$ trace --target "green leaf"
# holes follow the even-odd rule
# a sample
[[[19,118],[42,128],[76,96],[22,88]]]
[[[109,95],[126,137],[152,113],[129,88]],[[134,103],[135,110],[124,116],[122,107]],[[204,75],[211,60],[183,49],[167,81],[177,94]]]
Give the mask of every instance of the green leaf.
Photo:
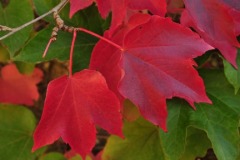
[[[240,94],[234,95],[233,89],[227,81],[224,75],[221,71],[217,70],[203,70],[200,72],[205,82],[207,94],[212,101],[214,105],[205,104],[201,103],[196,105],[197,109],[195,112],[186,102],[182,102],[178,100],[172,100],[168,102],[168,110],[169,114],[168,119],[168,126],[169,132],[165,133],[161,132],[164,136],[161,136],[162,140],[163,147],[167,155],[172,159],[179,159],[179,155],[181,155],[183,151],[184,145],[186,149],[182,159],[187,159],[190,155],[186,153],[190,141],[186,141],[186,130],[190,125],[203,130],[199,132],[206,132],[208,137],[212,144],[212,146],[219,160],[236,160],[239,153],[239,138],[238,127],[240,112]],[[204,148],[207,148],[209,146],[209,142],[205,139],[199,143],[199,153],[195,157],[204,154]],[[195,137],[195,141],[192,137],[193,141],[192,144],[199,142],[199,138]],[[181,112],[178,110],[184,110]],[[190,156],[194,157],[194,154]]]
[[[31,74],[33,71],[35,67],[35,64],[33,63],[29,63],[17,61],[15,61],[15,63],[20,73],[25,74]]]
[[[32,160],[34,159],[40,154],[44,151],[44,148],[33,153],[32,154],[31,150],[33,143],[32,136],[34,128],[35,128],[36,120],[34,116],[31,111],[30,111],[24,107],[19,106],[7,105],[0,105],[0,145],[1,143],[0,150],[0,159],[3,160]]]
[[[107,23],[105,23],[106,21],[102,19],[95,4],[94,4],[87,8],[78,12],[70,19],[69,17],[70,7],[69,2],[61,11],[59,14],[62,19],[64,20],[65,24],[69,26],[80,27],[84,27],[92,31],[102,34],[106,27],[108,28],[110,24],[108,23],[109,19],[107,19]],[[53,1],[45,0],[34,0],[34,5],[38,14],[41,15],[47,12],[56,6],[60,1],[61,0],[51,0]],[[44,18],[44,19],[53,24],[55,24],[55,20],[53,19],[53,15],[50,15]]]
[[[207,136],[206,132],[203,131],[199,129],[197,129],[193,127],[188,127],[187,131],[187,135],[186,142],[185,151],[183,155],[182,156],[181,160],[193,160],[197,157],[204,157],[207,151],[207,149],[211,148],[211,143]]]
[[[36,12],[39,16],[44,14],[45,13],[49,11],[61,2],[61,0],[33,0],[33,4],[36,10]],[[49,22],[54,22],[53,15],[54,14],[51,14],[49,15],[45,17],[44,16],[44,20],[48,21]]]
[[[7,26],[12,28],[20,26],[29,21],[33,19],[33,12],[30,1],[28,0],[20,0],[22,1],[16,0],[11,0],[7,6],[3,8],[2,4],[1,6],[0,4],[0,24],[3,25]],[[15,54],[23,45],[28,38],[32,30],[32,26],[30,26],[23,29],[11,36],[1,41],[2,44],[5,45],[9,52],[12,58]],[[4,35],[1,31],[0,36],[3,36]]]
[[[235,89],[235,93],[236,95],[240,87],[240,49],[238,49],[238,54],[237,61],[238,69],[235,68],[228,62],[223,58],[224,70],[225,75],[230,84],[232,84]]]
[[[39,160],[66,160],[66,159],[63,154],[55,152],[51,152],[51,153],[46,154],[42,156],[41,156]]]
[[[240,117],[240,95],[239,93],[235,95],[233,91],[233,88],[228,82],[222,71],[218,70],[201,70],[200,73],[201,76],[204,80],[206,88],[207,93],[222,102],[226,104],[230,110],[228,111],[230,111],[234,110]],[[212,108],[211,106],[210,108]]]
[[[213,149],[219,160],[236,160],[240,150],[239,145],[240,139],[238,131],[239,118],[240,94],[236,95],[233,94],[232,89],[222,72],[217,70],[205,70],[200,72],[204,80],[209,98],[213,101],[213,105],[203,104],[197,104],[197,108],[196,112],[192,111],[191,116],[191,124],[197,128],[204,130],[207,134],[212,144]]]
[[[50,0],[52,1],[46,0],[33,0],[34,5],[39,16],[47,12],[56,6],[60,3],[60,0]],[[60,14],[59,12],[61,18],[64,20],[65,24],[70,25],[82,26],[84,23],[83,19],[82,19],[80,14],[78,14],[74,15],[70,20],[69,15],[69,10],[70,8],[68,3],[61,11]],[[44,16],[44,20],[45,20],[53,24],[55,24],[55,21],[53,17],[53,14],[52,14],[45,17]]]
[[[69,159],[70,160],[83,160],[80,155],[75,155],[75,156]],[[87,156],[85,160],[91,160],[93,159],[89,156]]]
[[[188,115],[191,109],[185,101],[177,99],[173,99],[175,100],[168,101],[167,105],[168,107],[168,113],[167,126],[168,132],[164,133],[161,129],[160,132],[160,138],[162,141],[162,145],[166,154],[169,156],[169,160],[177,160],[182,155],[184,151],[185,143],[186,131],[189,124],[189,115]]]
[[[69,60],[69,55],[72,38],[72,34],[67,32],[59,31],[58,34],[57,40],[51,44],[46,57],[43,60],[42,55],[50,38],[51,33],[54,26],[50,25],[47,28],[39,32],[36,36],[31,39],[21,51],[20,54],[15,57],[14,60],[35,63],[51,60],[56,58],[60,60]],[[73,62],[73,71],[75,72],[88,67],[92,50],[98,39],[92,36],[82,32],[77,33],[77,39],[75,43]],[[77,14],[82,22],[79,22],[80,26],[86,28],[99,34],[103,34],[103,29],[100,27],[103,22],[98,13],[96,6],[92,6]]]
[[[201,70],[201,74],[205,82],[207,94],[208,94],[213,103],[212,105],[200,103],[201,104],[196,104],[197,111],[193,110],[184,100],[175,99],[168,101],[168,118],[167,122],[168,132],[166,133],[147,122],[142,119],[140,119],[132,123],[125,122],[124,128],[125,140],[115,136],[110,137],[104,150],[103,157],[104,160],[118,160],[122,159],[131,160],[140,159],[142,160],[161,159],[165,160],[192,159],[193,157],[202,156],[206,153],[207,149],[212,146],[219,160],[237,160],[239,153],[240,138],[238,129],[239,125],[240,109],[240,94],[235,95],[231,86],[227,81],[222,71],[218,70]]]
[[[137,107],[129,100],[125,100],[123,104],[123,109],[122,114],[125,119],[131,122],[134,121],[140,117],[140,113]]]
[[[72,37],[72,34],[65,32],[59,32],[58,35],[57,41],[53,42],[49,48],[46,58],[42,58],[42,55],[44,51],[49,40],[49,35],[51,35],[52,30],[53,26],[49,26],[49,27],[39,32],[36,37],[31,40],[22,50],[20,54],[13,59],[17,61],[22,61],[32,63],[37,63],[39,62],[51,60],[56,58],[63,61],[63,60],[67,60],[69,59],[69,55]],[[96,38],[89,35],[81,32],[77,34],[77,39],[75,44],[74,53],[74,66],[73,66],[75,70],[79,70],[88,67],[90,56],[91,51],[97,40]]]
[[[10,58],[10,57],[9,53],[6,48],[1,45],[1,42],[0,45],[0,62],[7,62]]]
[[[165,160],[166,156],[163,151],[161,145],[161,141],[159,135],[159,128],[140,118],[139,119],[133,122],[125,122],[123,130],[126,139],[122,139],[116,136],[112,136],[109,138],[106,146],[103,153],[103,160],[157,160]]]

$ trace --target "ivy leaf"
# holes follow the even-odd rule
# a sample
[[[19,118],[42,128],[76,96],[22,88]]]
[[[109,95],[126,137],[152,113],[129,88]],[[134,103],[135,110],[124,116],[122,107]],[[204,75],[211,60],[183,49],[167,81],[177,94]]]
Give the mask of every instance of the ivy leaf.
[[[1,72],[0,83],[0,89],[1,87],[0,94],[0,102],[2,103],[21,104],[30,105],[30,106],[34,104],[34,100],[38,100],[39,95],[38,90],[36,84],[40,82],[42,78],[43,74],[41,70],[36,68],[34,70],[32,74],[28,75],[26,75],[20,74],[15,64],[11,64],[2,68]]]
[[[11,0],[7,6],[3,7],[4,6],[0,5],[0,24],[3,25],[14,28],[24,24],[24,22],[27,22],[33,19],[33,12],[30,1],[26,0],[20,0],[22,1],[15,0]],[[11,38],[7,38],[0,42],[7,48],[9,52],[11,57],[13,57],[15,54],[23,45],[28,38],[32,30],[32,26],[25,28],[11,36]],[[0,32],[0,36],[3,36],[2,32],[1,34]]]
[[[185,101],[177,99],[173,99],[173,100],[168,101],[167,106],[168,111],[168,115],[167,122],[168,132],[165,132],[161,130],[159,130],[160,137],[162,144],[162,148],[164,148],[164,151],[167,156],[168,154],[168,159],[171,160],[175,160],[179,159],[184,152],[184,149],[186,145],[187,127],[188,129],[190,119],[189,114],[189,113],[191,109]]]
[[[49,40],[49,35],[51,35],[52,30],[53,26],[49,26],[49,27],[41,31],[32,39],[29,42],[14,59],[16,61],[20,61],[34,63],[51,60],[56,58],[63,61],[64,60],[68,60],[69,58],[69,54],[66,54],[69,52],[70,48],[71,41],[72,35],[68,33],[63,32],[59,32],[58,35],[57,41],[53,42],[50,46],[46,57],[42,59],[42,55],[44,51]],[[89,61],[91,52],[93,47],[97,41],[97,39],[96,38],[91,36],[84,33],[78,33],[78,37],[76,41],[75,50],[80,52],[75,54],[74,55],[74,60],[73,65],[74,71],[81,70],[79,69],[87,68]],[[43,45],[39,45],[40,42]]]
[[[185,151],[183,155],[180,157],[182,157],[181,160],[185,160],[187,159],[191,160],[192,159],[196,159],[196,157],[203,157],[206,155],[206,151],[210,148],[211,148],[211,143],[208,137],[207,136],[206,132],[202,130],[194,128],[195,127],[188,127],[187,132],[186,143],[185,147]]]
[[[117,0],[119,1],[113,0],[96,0],[97,5],[100,13],[103,18],[106,18],[110,11],[112,11],[112,17],[110,33],[111,35],[117,27],[121,25],[126,17],[128,9],[129,10],[142,10],[146,9],[155,14],[162,16],[164,16],[166,12],[166,1],[164,0]],[[70,0],[70,17],[71,17],[78,11],[85,8],[93,3],[93,0]]]
[[[0,151],[0,159],[7,160],[31,160],[35,159],[41,154],[44,152],[45,148],[37,151],[38,152],[32,153],[31,152],[31,148],[33,143],[32,136],[33,131],[35,127],[36,121],[35,117],[34,116],[31,111],[24,107],[20,106],[8,105],[4,105],[0,104],[0,144],[1,142]]]
[[[100,34],[102,33],[102,30],[101,25],[104,21],[101,17],[98,11],[96,6],[93,5],[79,12],[73,16],[74,17],[69,18],[69,11],[70,9],[69,2],[61,11],[59,14],[62,19],[63,19],[65,24],[69,26],[79,26],[87,28],[92,31],[96,32]],[[34,6],[38,15],[41,15],[47,12],[53,8],[58,4],[60,3],[60,0],[55,0],[51,1],[47,0],[33,0],[34,4]],[[55,22],[52,15],[50,15],[44,18],[44,19],[49,22],[53,25],[55,24]],[[93,24],[94,22],[94,26]]]
[[[167,158],[165,154],[161,145],[161,139],[159,135],[159,128],[146,121],[141,118],[138,119],[138,120],[131,123],[127,122],[124,123],[124,126],[123,131],[125,136],[124,140],[118,137],[113,135],[109,138],[106,146],[105,147],[102,157],[102,159],[106,160],[110,159],[119,160],[153,160],[159,159],[157,160],[166,160]]]
[[[41,156],[39,160],[66,160],[66,159],[63,154],[56,152],[51,152],[47,154]]]
[[[60,137],[71,146],[73,150],[82,155],[83,159],[89,153],[95,144],[96,136],[95,124],[101,126],[112,134],[122,135],[121,129],[122,121],[121,123],[120,105],[118,100],[114,94],[108,89],[105,79],[100,73],[92,70],[84,70],[76,73],[71,77],[64,76],[52,81],[48,86],[47,94],[44,106],[44,110],[39,124],[34,134],[34,142],[33,151],[44,145],[52,143]]]
[[[187,26],[193,27],[203,38],[207,42],[215,48],[219,49],[222,54],[226,59],[228,61],[237,68],[236,59],[237,55],[237,51],[236,47],[240,47],[240,45],[236,38],[237,34],[236,30],[239,26],[235,25],[238,23],[234,19],[235,16],[232,15],[232,9],[228,6],[222,3],[218,0],[210,0],[212,1],[204,0],[198,0],[194,1],[190,0],[184,0],[186,8],[182,15],[181,19],[181,23]]]
[[[42,55],[45,49],[51,35],[53,25],[49,25],[48,27],[42,30],[35,35],[24,47],[21,51],[14,59],[16,61],[22,61],[26,62],[35,63],[46,61],[54,59],[64,60],[68,60],[69,56],[68,51],[69,53],[72,37],[72,35],[66,32],[59,31],[58,34],[57,41],[56,41],[50,45],[46,58],[42,58]],[[75,72],[88,67],[92,50],[98,39],[92,36],[82,32],[79,32],[76,40],[75,49],[77,51],[73,58],[73,72]],[[66,23],[72,25],[78,25],[82,27],[86,28],[99,34],[102,34],[103,30],[102,25],[105,22],[101,18],[95,6],[92,6],[88,8],[75,15],[72,23],[68,22],[71,21],[67,19]],[[35,5],[39,5],[39,4],[43,5],[43,1],[35,0]],[[61,16],[66,18],[67,13],[64,9]],[[49,0],[48,3],[52,3]],[[41,45],[38,44],[41,43]]]
[[[6,48],[1,45],[3,44],[0,44],[0,54],[1,52],[0,57],[0,62],[8,62],[10,60],[10,56],[9,53]]]
[[[163,133],[159,128],[140,118],[134,122],[125,122],[123,130],[124,131],[125,139],[122,139],[116,136],[110,136],[105,147],[103,151],[102,159],[105,160],[123,160],[157,160],[177,160],[182,157],[183,160],[190,159],[194,159],[198,156],[205,155],[209,145],[211,148],[211,144],[209,141],[205,132],[201,130],[192,127],[188,128],[188,136],[186,133],[187,127],[180,128],[184,122],[177,118],[179,113],[173,113],[172,111],[171,116],[176,118],[180,125],[178,128],[185,132],[184,134],[176,132],[180,130],[171,131],[171,133]],[[189,112],[189,107],[183,106],[184,110],[188,110]],[[182,106],[174,106],[177,110]],[[200,144],[199,140],[200,136],[202,139]],[[185,115],[188,115],[184,112],[180,114]],[[165,134],[169,137],[167,138],[162,134]],[[188,126],[190,123],[184,123]],[[187,147],[184,153],[183,152],[186,146]],[[176,109],[172,108],[171,110],[173,111]],[[189,119],[186,116],[185,119]],[[194,144],[196,146],[190,146]],[[176,100],[173,104],[177,102]],[[179,150],[181,152],[179,155]],[[166,142],[171,144],[164,143]]]
[[[123,132],[124,130],[125,139],[121,139],[115,136],[111,136],[107,143],[103,153],[103,159],[108,159],[121,160],[123,156],[127,160],[135,160],[142,159],[153,160],[157,159],[162,160],[193,159],[189,157],[200,156],[204,155],[204,150],[211,146],[212,146],[216,155],[219,160],[237,159],[239,155],[239,143],[240,138],[238,129],[240,113],[239,104],[240,106],[240,94],[234,95],[232,87],[229,84],[221,71],[209,71],[203,70],[200,72],[203,77],[206,85],[207,92],[213,103],[213,105],[203,104],[196,104],[196,111],[192,110],[187,103],[182,100],[176,99],[168,101],[168,107],[169,115],[167,120],[168,132],[164,132],[153,125],[141,119],[134,122],[125,122]],[[199,142],[199,135],[203,138]],[[154,149],[150,147],[155,146]],[[194,147],[192,146],[198,146],[198,148]]]
[[[220,160],[236,159],[239,154],[239,145],[240,139],[238,129],[239,124],[240,110],[239,106],[240,102],[240,94],[234,95],[232,87],[229,84],[222,73],[218,71],[209,71],[203,70],[200,75],[202,76],[205,81],[207,91],[209,98],[213,101],[213,105],[202,104],[198,104],[196,112],[192,111],[191,118],[191,125],[197,128],[204,130],[207,134],[212,144],[212,146],[217,157]]]
[[[140,113],[136,106],[130,101],[129,100],[125,100],[124,102],[122,114],[124,118],[125,119],[131,122],[132,121],[134,121],[140,117]]]
[[[236,95],[240,87],[240,70],[238,69],[236,69],[229,63],[225,60],[223,60],[224,67],[224,71],[225,75],[228,80],[230,84],[232,84],[235,90],[235,93]],[[237,65],[239,69],[240,66],[240,49],[238,50],[239,52],[239,56],[237,58]]]
[[[68,158],[66,159],[69,160],[82,160],[82,157],[74,151],[72,150],[69,151],[64,154],[64,157]],[[92,153],[90,153],[90,154],[86,156],[85,160],[92,160],[93,156],[94,157]]]
[[[180,157],[183,159],[188,159],[189,156],[194,156],[187,149],[189,145],[194,144],[194,141],[199,142],[199,137],[193,137],[190,139],[196,139],[191,141],[190,140],[184,141],[189,135],[189,131],[186,136],[186,130],[188,126],[192,126],[203,131],[207,133],[207,138],[205,137],[200,143],[198,143],[200,149],[197,156],[203,155],[203,149],[208,147],[210,141],[216,155],[219,160],[237,159],[237,157],[240,153],[239,152],[239,143],[240,138],[238,130],[239,119],[240,115],[240,94],[234,95],[233,89],[229,84],[221,71],[215,70],[201,70],[200,74],[203,78],[205,83],[207,93],[209,97],[212,101],[214,105],[202,104],[196,104],[196,111],[191,110],[186,103],[178,100],[172,100],[168,103],[168,107],[169,115],[168,120],[169,132],[165,133],[161,132],[161,136],[163,147],[168,155],[174,160]],[[178,141],[174,141],[177,137],[180,141],[180,145]],[[187,147],[184,152],[184,146]],[[176,149],[175,156],[173,153]],[[170,139],[172,143],[166,143],[170,141]],[[178,127],[178,130],[174,129]]]

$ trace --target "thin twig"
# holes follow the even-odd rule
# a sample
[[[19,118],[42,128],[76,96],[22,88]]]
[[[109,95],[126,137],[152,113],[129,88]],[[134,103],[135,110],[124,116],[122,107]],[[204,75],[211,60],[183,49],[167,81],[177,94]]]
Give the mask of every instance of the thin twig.
[[[0,25],[0,31],[12,31],[13,29],[6,26]]]
[[[19,31],[28,26],[47,16],[53,13],[54,12],[58,12],[62,7],[66,5],[69,0],[62,0],[59,4],[52,9],[46,13],[40,16],[35,19],[28,22],[16,28],[12,28],[12,30],[7,34],[1,37],[0,36],[0,41]]]

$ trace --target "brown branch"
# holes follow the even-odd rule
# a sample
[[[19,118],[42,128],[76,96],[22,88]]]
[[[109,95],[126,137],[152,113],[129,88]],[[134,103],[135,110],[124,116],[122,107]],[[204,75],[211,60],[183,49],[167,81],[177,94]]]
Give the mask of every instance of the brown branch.
[[[0,41],[8,37],[17,32],[30,25],[47,16],[55,12],[57,12],[63,8],[67,3],[70,0],[62,0],[59,4],[52,9],[46,13],[38,17],[37,18],[30,21],[20,26],[15,28],[11,28],[6,26],[1,26],[0,24],[0,31],[10,31],[9,33],[1,37],[0,36]]]
[[[13,29],[6,26],[0,25],[0,31],[12,31]]]

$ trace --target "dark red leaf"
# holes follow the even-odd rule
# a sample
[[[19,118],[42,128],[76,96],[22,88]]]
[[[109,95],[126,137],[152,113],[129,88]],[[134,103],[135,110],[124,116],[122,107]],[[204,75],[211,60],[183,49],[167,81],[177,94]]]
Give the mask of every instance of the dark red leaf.
[[[43,74],[41,70],[36,68],[34,70],[32,74],[30,75],[24,75],[20,73],[15,65],[16,64],[11,64],[2,68],[1,72],[0,83],[0,103],[23,104],[31,106],[35,103],[34,102],[39,98],[39,95],[38,90],[36,84],[40,82],[42,79]]]
[[[99,67],[99,69],[109,81],[110,85],[116,90],[118,88],[123,96],[131,100],[134,104],[138,106],[143,116],[150,121],[166,130],[166,120],[167,116],[166,103],[166,99],[174,96],[184,98],[194,107],[194,102],[211,102],[206,95],[204,85],[202,80],[192,65],[196,65],[192,59],[203,54],[206,51],[213,48],[208,45],[196,34],[189,29],[174,23],[169,19],[161,18],[157,16],[152,17],[141,23],[137,23],[133,28],[124,33],[119,32],[118,38],[125,51],[122,53],[116,49],[112,48],[108,50],[110,46],[107,44],[103,45],[104,42],[100,41],[94,50],[91,61],[91,67],[95,68]],[[113,77],[119,81],[120,79],[115,77],[113,72],[120,72],[117,62],[119,59],[119,54],[121,54],[120,67],[123,73],[120,85],[116,81],[114,85],[109,77]],[[106,63],[110,63],[114,61],[114,64],[106,65]],[[118,54],[118,57],[115,59],[114,55]],[[101,60],[100,55],[105,58]],[[115,70],[111,70],[115,66]],[[106,57],[109,57],[108,62]],[[112,38],[115,40],[116,36]],[[138,15],[137,19],[140,19]],[[133,18],[131,21],[134,22]]]
[[[166,98],[179,97],[186,99],[193,107],[195,102],[205,102],[209,103],[211,102],[206,95],[204,85],[202,80],[192,65],[196,65],[192,59],[203,54],[203,53],[212,48],[208,45],[190,30],[172,22],[170,19],[166,19],[155,16],[153,16],[150,21],[135,28],[126,35],[124,41],[124,46],[125,50],[122,56],[121,65],[125,73],[119,87],[121,93],[139,107],[141,112],[145,118],[149,120],[153,123],[160,126],[166,131],[166,120],[167,116],[166,103]]]
[[[201,36],[204,40],[214,47],[220,50],[223,56],[232,64],[237,68],[236,61],[237,51],[236,47],[240,47],[240,45],[236,38],[238,30],[236,24],[240,23],[233,19],[232,10],[230,7],[220,2],[222,0],[184,0],[186,8],[182,15],[181,23],[187,26],[193,27]]]
[[[95,144],[96,138],[96,132],[95,125],[101,126],[112,134],[116,134],[122,137],[122,133],[121,129],[122,125],[119,102],[116,96],[108,88],[105,79],[99,72],[91,70],[83,70],[83,71],[75,73],[72,77],[64,76],[52,81],[48,86],[47,95],[42,116],[39,124],[34,134],[34,142],[33,151],[40,147],[52,143],[60,137],[67,143],[70,145],[73,150],[85,157],[87,153],[89,153]]]
[[[240,1],[238,0],[219,0],[223,2],[221,3],[224,3],[237,10],[240,11]]]
[[[122,76],[122,74],[121,69],[120,69],[118,64],[120,60],[121,56],[121,52],[117,49],[114,46],[110,45],[104,41],[100,40],[95,46],[93,50],[89,67],[92,69],[100,71],[106,79],[108,85],[111,90],[117,95],[121,102],[123,101],[123,97],[119,94],[118,88],[118,84]],[[143,23],[149,20],[151,16],[147,15],[136,14],[136,15],[132,17],[127,25],[119,29],[116,33],[111,36],[109,36],[109,32],[107,30],[104,35],[104,36],[110,40],[121,46],[123,45],[123,39],[125,34],[138,25]]]

